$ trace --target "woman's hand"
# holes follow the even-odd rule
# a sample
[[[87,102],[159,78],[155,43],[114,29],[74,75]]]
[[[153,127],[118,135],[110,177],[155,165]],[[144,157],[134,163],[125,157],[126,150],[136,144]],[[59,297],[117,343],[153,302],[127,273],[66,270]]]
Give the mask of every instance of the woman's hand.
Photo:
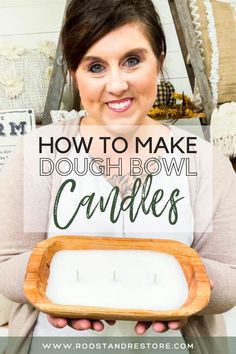
[[[76,330],[82,331],[85,330],[91,329],[98,332],[102,331],[104,329],[104,325],[102,321],[100,320],[80,319],[71,319],[54,317],[50,315],[47,316],[47,317],[50,324],[57,328],[63,328],[68,325],[69,326]],[[105,321],[110,325],[114,325],[116,321]]]
[[[162,321],[148,322],[137,322],[135,329],[136,334],[141,335],[143,335],[152,325],[152,329],[156,332],[159,333],[163,333],[169,330],[169,329],[174,330],[179,330],[183,328],[186,324],[188,320],[186,319],[182,320],[172,321],[165,321],[167,322]],[[211,290],[213,289],[214,285],[212,280],[209,280]]]
[[[169,330],[170,329],[174,330],[178,330],[185,326],[186,322],[187,324],[187,319],[183,320],[173,321],[163,322],[159,321],[151,322],[137,322],[135,329],[136,334],[141,335],[143,335],[148,329],[148,328],[152,326],[152,328],[155,332],[162,333],[163,333]]]

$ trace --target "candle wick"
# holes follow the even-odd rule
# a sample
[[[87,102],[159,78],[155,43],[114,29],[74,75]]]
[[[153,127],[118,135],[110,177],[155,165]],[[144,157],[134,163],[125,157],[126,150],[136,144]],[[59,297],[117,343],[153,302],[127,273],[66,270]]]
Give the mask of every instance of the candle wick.
[[[79,272],[79,270],[77,268],[76,275],[76,280],[79,281],[80,281]]]
[[[154,274],[153,283],[157,283],[157,274],[156,273]]]
[[[114,282],[117,281],[116,271],[113,271],[113,280]]]

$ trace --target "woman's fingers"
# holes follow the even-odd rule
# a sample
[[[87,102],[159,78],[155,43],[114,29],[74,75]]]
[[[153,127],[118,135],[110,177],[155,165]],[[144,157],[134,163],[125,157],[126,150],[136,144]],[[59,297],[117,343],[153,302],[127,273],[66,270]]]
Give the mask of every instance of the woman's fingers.
[[[82,331],[85,330],[91,329],[98,332],[102,331],[104,328],[104,324],[99,320],[78,319],[74,319],[70,320],[63,318],[59,318],[48,315],[47,317],[50,324],[57,328],[63,328],[68,325],[69,326],[76,330]],[[111,325],[115,323],[115,321],[114,321],[106,321]]]
[[[64,318],[60,318],[54,317],[50,315],[47,316],[47,317],[50,324],[55,327],[58,328],[63,328],[68,325],[68,320]]]
[[[168,324],[168,328],[174,330],[178,330],[182,328],[186,325],[187,321],[187,319],[183,320],[173,321],[169,321]]]
[[[163,333],[169,330],[170,329],[174,330],[178,330],[180,329],[186,324],[187,320],[181,320],[177,321],[172,321],[166,322],[162,321],[148,322],[138,322],[135,327],[135,332],[140,335],[143,335],[148,329],[151,326],[151,324],[154,331],[159,333]]]
[[[69,320],[64,318],[59,318],[48,315],[48,320],[50,324],[57,328],[63,328],[68,325],[74,329],[81,331],[91,329],[98,332],[102,331],[104,329],[104,325],[102,321],[98,320],[78,319]],[[137,322],[135,327],[135,331],[138,335],[142,335],[149,329],[152,324],[153,331],[160,333],[166,332],[168,329],[177,330],[181,329],[187,322],[187,320],[181,320],[177,321],[173,321],[165,322],[157,321],[152,323],[147,321],[145,322]],[[105,321],[110,325],[114,325],[115,321]]]
[[[92,321],[91,321],[87,319],[71,319],[73,320],[69,321],[69,326],[73,328],[74,329],[81,331],[83,330],[87,330],[92,328]]]
[[[157,322],[153,322],[152,327],[154,331],[159,333],[163,333],[167,331],[169,329],[167,324],[166,322],[156,321]]]
[[[209,284],[210,282],[211,291],[214,287],[214,284],[212,280],[210,279],[209,278]]]
[[[151,326],[152,322],[137,322],[136,327],[135,325],[135,330],[136,334],[141,335],[145,333],[150,326]]]
[[[81,331],[90,329],[98,332],[102,331],[104,328],[104,324],[99,320],[78,319],[75,319],[70,321],[70,325],[73,329]]]
[[[92,329],[98,332],[102,331],[104,329],[104,325],[102,321],[98,320],[94,320],[90,322],[92,323],[92,325],[91,329]]]
[[[77,320],[72,320],[70,323],[71,327],[77,330],[86,330],[91,329],[98,332],[102,331],[104,329],[104,325],[102,321],[100,320],[91,320],[83,319],[79,319]],[[109,320],[111,321],[105,321],[110,325],[114,325],[116,321],[115,321]]]

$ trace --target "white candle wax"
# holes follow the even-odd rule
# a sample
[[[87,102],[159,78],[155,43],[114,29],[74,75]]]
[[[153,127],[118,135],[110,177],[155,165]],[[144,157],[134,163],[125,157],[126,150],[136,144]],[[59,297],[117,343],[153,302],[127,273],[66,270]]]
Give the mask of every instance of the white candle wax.
[[[184,274],[180,265],[175,257],[167,254],[150,251],[128,250],[78,250],[73,251],[60,251],[55,254],[51,262],[50,271],[46,293],[47,296],[54,304],[107,307],[128,309],[159,310],[171,310],[176,309],[185,303],[188,297],[188,285]]]

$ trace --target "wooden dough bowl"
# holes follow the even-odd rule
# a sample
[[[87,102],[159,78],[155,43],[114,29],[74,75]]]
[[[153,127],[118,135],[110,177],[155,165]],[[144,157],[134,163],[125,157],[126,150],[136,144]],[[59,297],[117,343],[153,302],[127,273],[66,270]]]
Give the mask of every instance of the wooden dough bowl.
[[[45,313],[64,318],[84,318],[108,320],[115,319],[120,320],[149,321],[160,320],[164,321],[182,319],[186,318],[200,311],[208,304],[210,296],[210,284],[203,264],[197,252],[191,248],[179,242],[168,240],[146,239],[126,238],[63,236],[57,236],[41,242],[35,247],[31,255],[28,265],[25,279],[24,288],[25,295],[35,308]],[[176,310],[160,311],[153,310],[129,309],[122,309],[68,305],[60,305],[52,303],[46,296],[47,281],[49,276],[51,260],[55,253],[62,250],[144,250],[155,251],[169,254],[175,256],[182,268],[188,283],[189,291],[189,295],[186,303]]]

